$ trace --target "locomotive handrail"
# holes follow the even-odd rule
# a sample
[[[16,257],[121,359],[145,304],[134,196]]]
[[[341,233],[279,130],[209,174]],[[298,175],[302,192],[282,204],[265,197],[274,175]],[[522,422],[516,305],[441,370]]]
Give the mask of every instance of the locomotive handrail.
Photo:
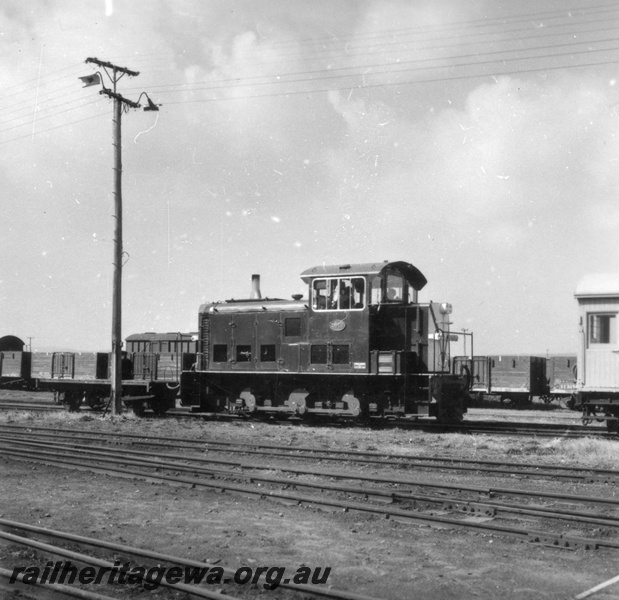
[[[449,363],[447,350],[451,349],[450,348],[449,330],[446,332],[440,327],[437,321],[432,302],[428,304],[430,315],[431,313],[435,329],[435,330],[441,334],[438,339],[439,347],[439,353],[441,360],[441,369],[445,370],[445,362]],[[435,346],[437,342],[436,335],[433,339],[433,343]],[[449,364],[447,364],[447,368],[449,369]]]

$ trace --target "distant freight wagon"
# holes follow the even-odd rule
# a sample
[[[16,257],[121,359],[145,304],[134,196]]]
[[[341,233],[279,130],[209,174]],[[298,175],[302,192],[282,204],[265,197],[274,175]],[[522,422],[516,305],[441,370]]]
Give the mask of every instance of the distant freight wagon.
[[[93,408],[102,408],[107,405],[110,395],[110,354],[105,352],[28,352],[23,350],[25,344],[20,338],[11,335],[0,338],[0,386],[4,388],[19,388],[53,392],[56,400],[74,410],[85,404]],[[140,415],[148,405],[155,413],[161,414],[175,405],[182,369],[189,369],[195,361],[197,333],[154,333],[134,334],[128,337],[122,360],[123,402]]]
[[[459,373],[465,371],[471,379],[471,395],[480,399],[487,394],[498,398],[503,402],[519,406],[528,405],[535,396],[548,403],[558,399],[568,400],[575,391],[576,381],[576,357],[559,355],[545,357],[525,355],[494,355],[490,356],[454,357],[454,372]]]
[[[510,355],[498,355],[494,356],[473,356],[471,367],[471,359],[466,357],[455,357],[454,362],[454,369],[457,373],[466,368],[469,372],[471,379],[471,394],[480,397],[484,395],[491,395],[498,396],[501,402],[505,402],[517,405],[525,405],[531,402],[534,396],[542,396],[548,392],[548,383],[546,379],[546,359],[538,356]]]

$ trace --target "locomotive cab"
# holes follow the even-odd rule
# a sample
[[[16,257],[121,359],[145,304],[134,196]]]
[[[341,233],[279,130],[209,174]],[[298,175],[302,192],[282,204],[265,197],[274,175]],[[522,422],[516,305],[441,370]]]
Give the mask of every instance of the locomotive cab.
[[[308,283],[311,309],[309,336],[310,371],[328,374],[337,373],[352,373],[364,377],[324,379],[350,387],[349,396],[360,398],[369,415],[392,416],[437,416],[444,421],[459,421],[464,411],[464,381],[450,374],[449,341],[454,337],[449,333],[451,305],[434,303],[419,304],[418,293],[428,282],[423,274],[409,262],[385,262],[354,265],[321,266],[305,271],[301,277]]]

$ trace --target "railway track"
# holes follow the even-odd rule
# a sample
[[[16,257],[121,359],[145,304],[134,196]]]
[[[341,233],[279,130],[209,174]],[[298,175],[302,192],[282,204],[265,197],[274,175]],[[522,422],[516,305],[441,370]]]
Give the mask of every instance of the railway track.
[[[203,450],[263,457],[286,458],[302,461],[342,462],[412,470],[434,470],[469,472],[481,472],[492,474],[527,477],[567,479],[584,483],[619,483],[619,470],[609,469],[571,467],[563,465],[542,465],[535,463],[490,460],[388,453],[369,451],[324,449],[308,446],[293,446],[273,444],[237,442],[203,439],[198,440],[176,437],[150,437],[139,434],[66,431],[47,427],[36,427],[0,424],[0,437],[16,432],[22,436],[31,431],[37,435],[21,439],[58,441],[70,440],[80,447],[76,440],[86,443],[98,438],[107,443],[117,440],[126,441],[133,446],[153,446],[179,450]]]
[[[602,426],[554,423],[534,423],[523,421],[507,421],[502,420],[490,421],[475,416],[457,425],[441,425],[431,421],[393,420],[377,420],[370,423],[347,421],[307,421],[294,418],[282,421],[278,420],[265,421],[275,423],[283,423],[317,427],[322,426],[395,427],[404,429],[443,433],[461,433],[475,435],[487,435],[573,438],[592,437],[603,439],[618,439],[617,434],[609,433]],[[176,409],[167,412],[165,416],[147,412],[144,418],[188,418],[210,420],[229,420],[253,422],[254,420],[232,414],[198,413],[185,409]],[[37,402],[11,401],[0,401],[0,411],[9,410],[44,412],[62,412],[68,409],[64,406],[56,404],[51,401]],[[102,414],[101,410],[96,411],[84,406],[80,411]]]
[[[65,411],[66,407],[48,402],[8,402],[4,401],[0,403],[0,410],[13,411],[17,410],[22,411],[48,411],[52,412]]]
[[[60,600],[77,598],[84,600],[117,600],[113,597],[61,584],[52,584],[45,582],[34,583],[24,583],[24,575],[20,573],[14,578],[11,570],[0,567],[0,590],[5,591],[8,597],[14,597],[22,599],[40,600],[42,597],[49,600],[56,599]],[[19,593],[19,596],[9,596],[17,593]]]
[[[596,548],[619,549],[619,499],[614,496],[618,473],[610,470],[595,474],[599,479],[586,482],[582,475],[579,484],[587,494],[564,493],[556,483],[558,476],[563,481],[568,471],[545,466],[535,474],[534,468],[524,476],[536,475],[541,481],[533,487],[519,488],[502,485],[476,485],[466,482],[471,472],[465,469],[459,481],[439,479],[433,471],[433,478],[402,476],[402,465],[382,464],[378,473],[368,473],[361,468],[354,470],[351,458],[335,453],[332,458],[340,461],[339,470],[324,470],[325,452],[313,457],[321,468],[308,467],[306,449],[291,449],[287,457],[282,457],[278,447],[277,462],[266,463],[263,447],[259,452],[246,447],[241,450],[255,458],[254,462],[240,461],[230,456],[230,448],[217,450],[202,441],[191,453],[136,450],[128,447],[97,442],[54,440],[38,435],[9,432],[4,427],[0,435],[0,453],[14,459],[85,470],[173,485],[186,485],[196,488],[273,500],[289,504],[370,514],[408,523],[455,528],[494,535],[507,536],[560,548]],[[169,445],[170,439],[142,438],[141,443],[155,445]],[[376,468],[375,456],[358,456],[354,459]],[[477,470],[499,476],[494,466],[480,463]],[[388,475],[387,467],[398,468],[397,475]],[[303,466],[295,464],[302,453]],[[591,489],[597,490],[598,496],[592,495]],[[436,461],[435,470],[442,468]],[[415,469],[411,462],[406,468]]]
[[[136,579],[149,590],[148,568],[168,569],[172,567],[181,567],[185,581],[170,582],[168,577],[162,577],[158,584],[179,593],[187,594],[193,597],[215,600],[233,600],[239,597],[234,594],[234,585],[244,585],[245,581],[239,581],[239,570],[226,567],[218,563],[201,562],[192,559],[125,545],[40,527],[0,518],[0,539],[10,544],[23,547],[41,554],[58,559],[63,563],[69,562],[105,570],[102,581],[106,582],[114,573],[114,584],[123,584],[121,567],[126,566],[124,573],[129,575],[124,577],[128,585],[136,583]],[[302,595],[337,600],[376,600],[368,596],[320,585],[294,583],[285,579],[276,586]],[[45,588],[64,593],[69,597],[97,600],[111,600],[118,597],[105,596],[65,585],[43,584]],[[214,587],[227,586],[225,592],[208,589],[208,586],[195,584],[196,577],[201,571],[204,582],[208,583],[208,570],[212,575],[221,574]],[[264,579],[252,577],[251,584],[260,586],[269,585]],[[0,575],[4,581],[10,576],[10,571],[4,570]],[[131,562],[118,560],[118,556],[131,558]],[[140,578],[135,560],[144,573]],[[193,580],[191,584],[186,582],[188,574]],[[62,570],[58,566],[56,580]],[[105,556],[93,556],[93,552]],[[48,563],[52,572],[52,564]],[[75,550],[76,545],[81,551]]]

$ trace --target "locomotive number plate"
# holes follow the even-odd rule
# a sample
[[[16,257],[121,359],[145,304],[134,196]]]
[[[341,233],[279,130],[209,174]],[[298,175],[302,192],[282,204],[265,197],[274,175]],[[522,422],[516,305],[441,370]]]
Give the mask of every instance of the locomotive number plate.
[[[343,331],[346,327],[346,323],[344,320],[338,319],[337,320],[331,321],[329,324],[329,328],[333,331]]]

